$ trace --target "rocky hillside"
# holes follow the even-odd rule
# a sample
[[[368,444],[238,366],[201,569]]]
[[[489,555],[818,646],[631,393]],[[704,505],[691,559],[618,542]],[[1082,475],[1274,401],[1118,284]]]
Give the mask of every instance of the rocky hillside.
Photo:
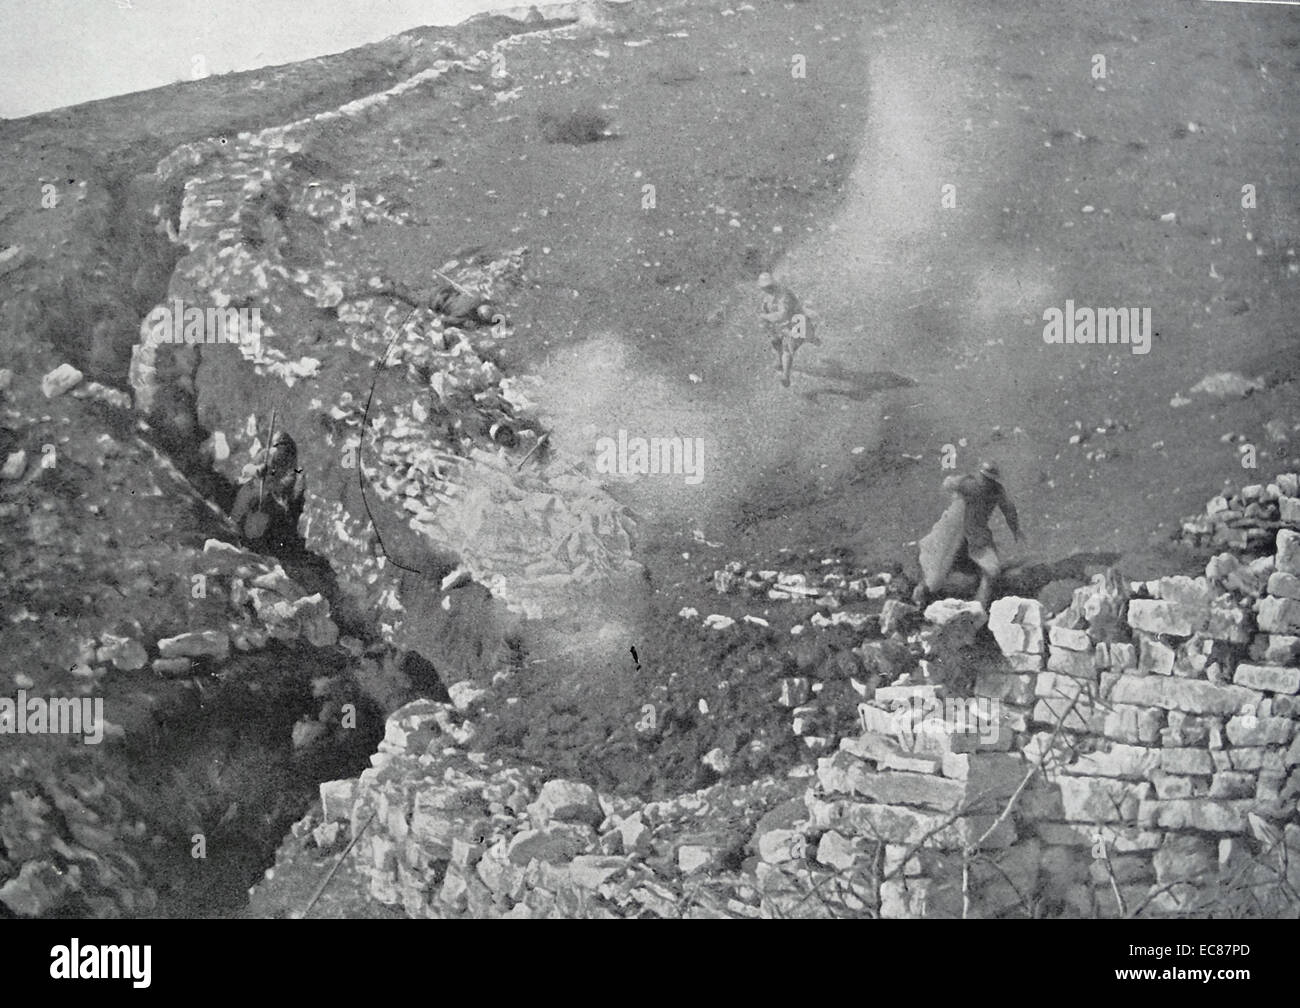
[[[0,124],[0,638],[0,916],[1022,916],[1295,914],[1296,776],[1296,370],[1287,363],[1295,220],[1286,192],[1290,39],[1224,12],[1191,13],[1176,31],[1140,3],[1101,30],[1096,5],[797,2],[631,4],[585,0],[415,31],[335,57],[186,84]],[[912,608],[911,555],[951,456],[1000,455],[1036,553],[1017,556],[989,613],[954,598]],[[1157,307],[1151,354],[1065,357],[1040,339],[1036,313],[1077,286]],[[777,383],[754,319],[758,270],[775,270],[807,295],[825,344],[801,350],[792,390]],[[702,479],[599,470],[592,445],[625,431],[702,444]],[[1108,46],[1124,75],[1103,85],[1044,54],[1045,34],[1083,53]],[[1208,194],[1248,172],[1265,198],[1259,220]],[[959,214],[930,206],[949,176],[960,184]],[[1186,69],[1192,28],[1222,47]],[[1263,96],[1247,110],[1228,99],[1248,85]]]

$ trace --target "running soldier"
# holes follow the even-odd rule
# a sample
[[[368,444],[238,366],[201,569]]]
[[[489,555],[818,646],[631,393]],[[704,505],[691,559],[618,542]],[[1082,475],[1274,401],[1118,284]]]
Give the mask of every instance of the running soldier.
[[[987,461],[981,464],[977,474],[947,477],[943,482],[943,488],[959,496],[964,503],[964,515],[962,519],[962,547],[980,572],[980,583],[975,599],[987,612],[996,580],[1002,570],[989,523],[994,509],[1000,509],[1015,540],[1019,542],[1022,538],[1016,509],[1002,484],[1000,471],[996,465]],[[919,605],[924,604],[929,594],[924,579],[917,587],[913,600]],[[946,570],[938,572],[931,586],[937,588],[947,574]]]
[[[777,283],[769,272],[762,272],[758,279],[758,286],[764,293],[760,314],[769,335],[771,346],[776,356],[776,369],[781,375],[782,386],[789,387],[794,355],[802,342],[814,342],[811,325],[798,298],[788,289]]]

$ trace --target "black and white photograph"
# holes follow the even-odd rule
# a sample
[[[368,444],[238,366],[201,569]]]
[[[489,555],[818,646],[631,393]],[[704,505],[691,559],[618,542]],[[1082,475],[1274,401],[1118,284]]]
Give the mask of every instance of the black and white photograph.
[[[33,974],[146,988],[163,946],[49,922],[354,919],[1108,920],[1091,969],[1103,991],[1170,981],[1239,992],[1284,962],[1250,937],[1300,913],[1300,2],[1282,0],[643,0],[0,0],[0,915],[46,937]],[[872,928],[903,950],[918,924]],[[1060,951],[1050,923],[1023,947]]]

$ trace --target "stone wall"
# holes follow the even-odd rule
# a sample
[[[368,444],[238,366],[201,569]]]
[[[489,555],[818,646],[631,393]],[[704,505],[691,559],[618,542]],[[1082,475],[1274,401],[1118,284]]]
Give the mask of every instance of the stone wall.
[[[1243,492],[1257,507],[1252,523],[1270,525],[1271,538],[1241,536],[1198,575],[1128,583],[1110,569],[1075,591],[1069,607],[1046,617],[1038,600],[1003,596],[989,610],[947,598],[910,617],[904,602],[887,599],[879,623],[897,637],[909,618],[917,665],[884,684],[857,681],[859,732],[837,739],[808,733],[819,717],[805,680],[787,679],[779,697],[816,761],[781,778],[717,786],[664,803],[610,798],[579,782],[555,780],[473,754],[473,717],[485,694],[460,683],[448,705],[420,702],[394,714],[384,743],[361,780],[322,784],[323,819],[304,819],[296,831],[327,850],[360,833],[356,850],[373,897],[419,916],[749,916],[896,917],[1277,915],[1300,906],[1300,737],[1300,535],[1295,474]]]

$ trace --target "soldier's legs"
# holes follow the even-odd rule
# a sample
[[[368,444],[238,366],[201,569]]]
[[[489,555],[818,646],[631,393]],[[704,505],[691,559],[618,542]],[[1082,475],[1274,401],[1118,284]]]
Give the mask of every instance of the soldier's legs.
[[[992,595],[996,580],[1000,572],[1000,562],[994,549],[990,546],[975,548],[968,548],[970,558],[980,570],[980,582],[975,600],[981,604],[987,612],[992,599]]]
[[[782,384],[789,388],[794,356],[798,346],[798,342],[788,336],[782,339],[780,355],[781,359]]]

